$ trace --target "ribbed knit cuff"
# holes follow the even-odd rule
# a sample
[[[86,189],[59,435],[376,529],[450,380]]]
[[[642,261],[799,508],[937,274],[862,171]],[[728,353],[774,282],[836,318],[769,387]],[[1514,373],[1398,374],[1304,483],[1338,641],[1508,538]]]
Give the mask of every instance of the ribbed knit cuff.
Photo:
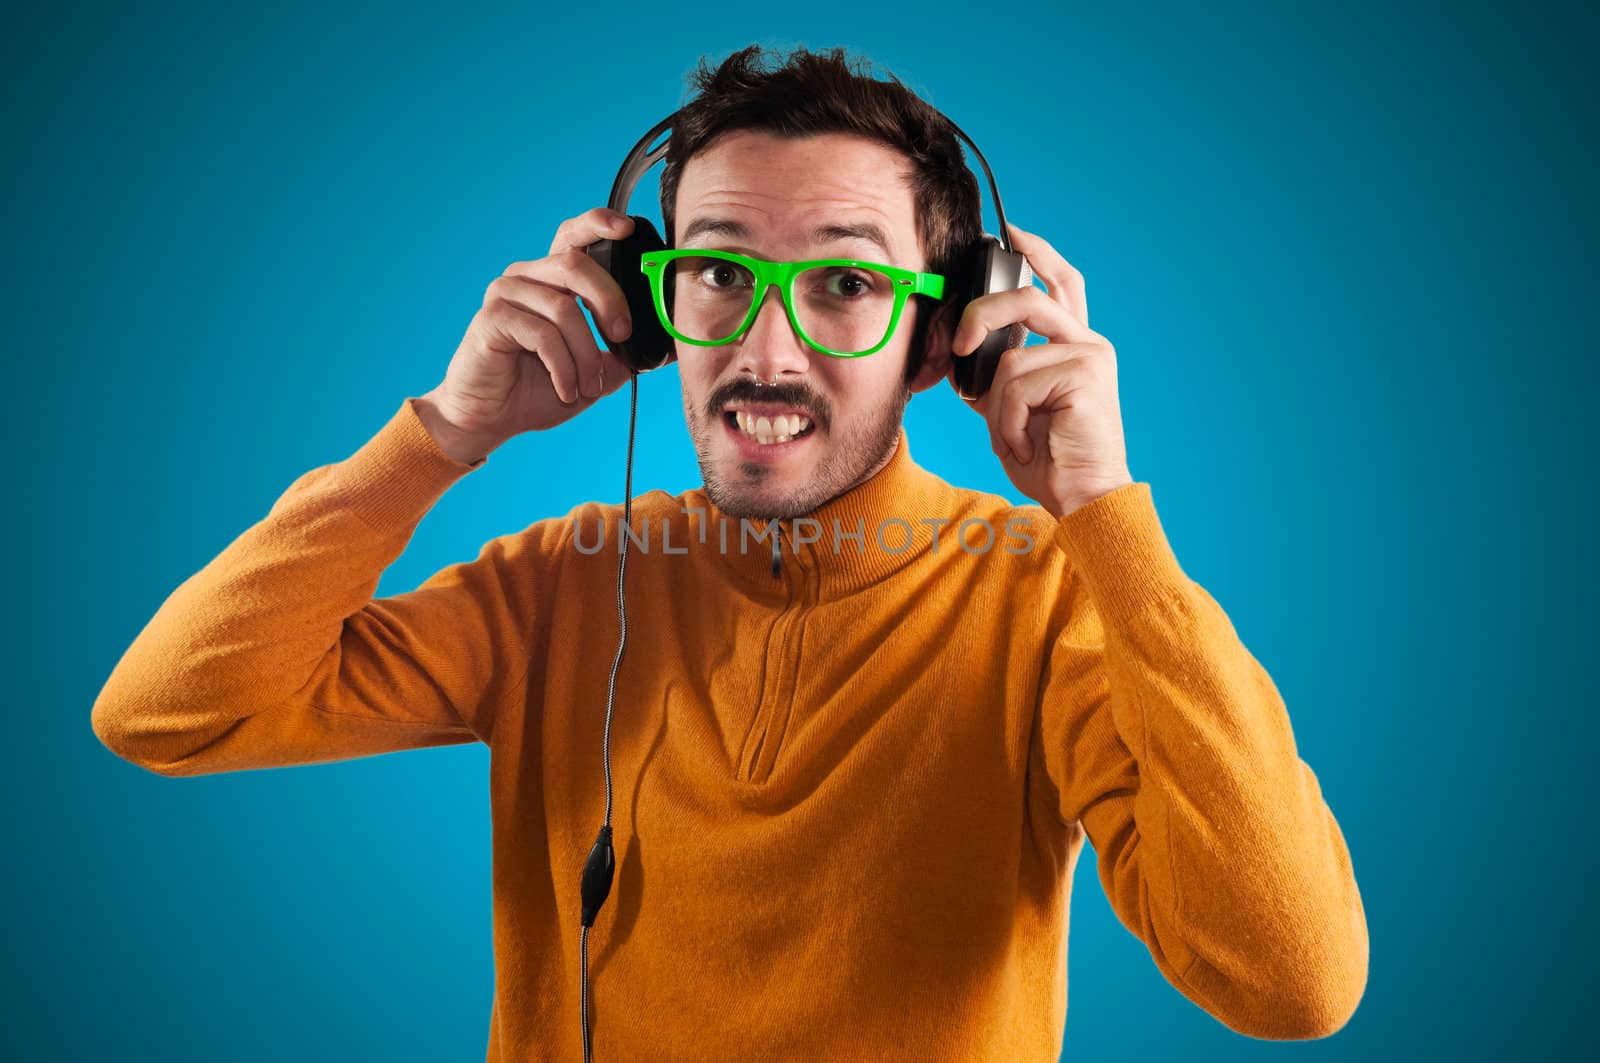
[[[1188,580],[1171,548],[1154,507],[1149,482],[1134,482],[1117,488],[1058,519],[1054,540],[1062,547],[1074,569],[1082,574],[1096,605],[1103,614],[1129,615],[1186,587]]]
[[[335,475],[347,502],[362,520],[379,533],[410,531],[457,480],[484,464],[488,456],[468,465],[445,454],[424,426],[413,405],[416,399],[408,397],[387,423],[355,453],[337,465]]]

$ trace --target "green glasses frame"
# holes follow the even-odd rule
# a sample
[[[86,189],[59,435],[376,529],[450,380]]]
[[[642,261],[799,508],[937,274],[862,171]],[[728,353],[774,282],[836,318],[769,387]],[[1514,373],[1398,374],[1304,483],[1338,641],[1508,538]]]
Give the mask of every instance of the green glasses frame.
[[[880,351],[893,335],[909,296],[914,294],[939,299],[943,297],[945,277],[939,274],[920,272],[882,264],[849,259],[822,259],[793,262],[772,262],[733,252],[704,248],[680,248],[644,254],[641,258],[641,270],[649,279],[657,316],[668,333],[677,340],[697,346],[718,346],[733,342],[743,336],[755,321],[769,287],[777,287],[788,319],[794,331],[808,346],[830,356],[843,358],[862,357]],[[871,348],[857,352],[842,352],[825,347],[807,335],[794,310],[792,286],[794,279],[805,270],[819,267],[840,267],[870,269],[886,275],[893,283],[894,302],[891,316],[883,338]],[[663,274],[668,263],[687,256],[722,260],[746,267],[754,277],[754,288],[747,316],[735,331],[722,340],[698,340],[685,335],[673,326],[666,307]]]

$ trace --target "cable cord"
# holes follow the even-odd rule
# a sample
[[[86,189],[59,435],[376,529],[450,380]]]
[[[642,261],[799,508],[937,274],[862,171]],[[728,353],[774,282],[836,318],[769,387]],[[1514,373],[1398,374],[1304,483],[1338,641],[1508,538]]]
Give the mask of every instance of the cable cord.
[[[619,639],[609,678],[603,740],[603,756],[606,796],[604,821],[586,862],[581,881],[582,910],[580,940],[580,1001],[584,1063],[591,1063],[591,1035],[588,1012],[588,980],[587,947],[589,929],[610,891],[615,863],[612,841],[613,784],[610,751],[610,738],[617,677],[627,638],[624,584],[628,545],[631,534],[631,479],[637,415],[638,373],[631,370],[631,392],[624,497],[623,529],[619,529],[619,557],[617,573],[617,605],[619,624]]]

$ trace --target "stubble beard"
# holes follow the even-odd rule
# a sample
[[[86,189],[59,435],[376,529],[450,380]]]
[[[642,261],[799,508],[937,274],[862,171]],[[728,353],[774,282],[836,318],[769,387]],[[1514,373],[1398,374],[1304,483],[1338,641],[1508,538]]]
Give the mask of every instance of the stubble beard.
[[[822,443],[825,451],[809,480],[774,498],[764,484],[779,472],[765,463],[743,461],[732,463],[732,475],[725,475],[710,459],[712,433],[725,431],[719,413],[711,409],[695,412],[686,392],[683,399],[686,419],[709,500],[724,514],[736,518],[788,520],[813,513],[824,504],[854,487],[885,460],[897,443],[904,411],[911,393],[904,383],[870,421],[833,436],[831,428]]]

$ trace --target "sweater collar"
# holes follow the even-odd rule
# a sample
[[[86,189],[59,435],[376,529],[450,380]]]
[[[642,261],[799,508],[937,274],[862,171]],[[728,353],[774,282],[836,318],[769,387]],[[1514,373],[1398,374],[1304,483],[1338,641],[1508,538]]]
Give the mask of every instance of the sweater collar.
[[[741,520],[720,511],[701,488],[687,493],[685,505],[704,507],[705,527],[696,531],[696,549],[709,551],[735,582],[757,596],[830,598],[869,586],[906,567],[930,551],[938,534],[940,549],[952,540],[955,529],[940,523],[954,520],[957,499],[954,487],[912,461],[907,434],[902,425],[891,458],[878,472],[804,517],[779,521]]]

